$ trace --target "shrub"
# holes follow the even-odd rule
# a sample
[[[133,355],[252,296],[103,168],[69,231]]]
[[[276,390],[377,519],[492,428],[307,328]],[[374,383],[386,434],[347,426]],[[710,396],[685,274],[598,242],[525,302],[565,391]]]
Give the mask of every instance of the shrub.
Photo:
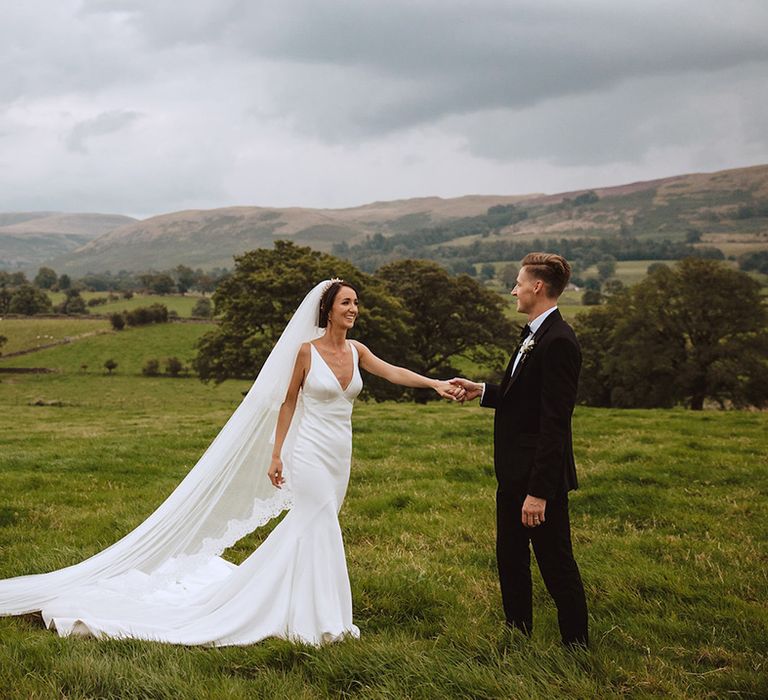
[[[153,358],[146,361],[142,369],[142,374],[146,376],[156,376],[160,374],[160,365],[159,360]]]
[[[178,358],[174,356],[175,357],[168,357],[166,360],[166,373],[171,376],[176,377],[186,369],[183,364]]]
[[[602,295],[599,290],[590,289],[586,289],[582,296],[582,305],[587,306],[592,306],[599,305],[602,301]]]
[[[114,330],[121,331],[125,326],[125,319],[122,313],[115,312],[109,315],[110,322]]]
[[[154,304],[148,307],[142,307],[129,311],[125,312],[125,320],[128,325],[132,326],[147,325],[153,323],[163,323],[168,321],[169,316],[167,307],[162,304]]]
[[[106,360],[104,364],[104,366],[107,370],[110,375],[111,375],[114,370],[118,367],[118,363],[113,359],[109,358],[111,359]]]
[[[213,306],[211,300],[206,297],[200,297],[195,304],[192,310],[192,317],[210,318],[213,314]]]

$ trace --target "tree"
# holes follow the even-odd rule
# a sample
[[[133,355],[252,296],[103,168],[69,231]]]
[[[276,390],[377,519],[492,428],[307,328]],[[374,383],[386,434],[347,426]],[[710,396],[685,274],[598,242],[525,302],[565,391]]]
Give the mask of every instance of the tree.
[[[648,266],[646,270],[647,274],[651,274],[655,272],[660,269],[669,267],[664,263],[660,262],[654,262]]]
[[[196,270],[196,280],[195,287],[203,293],[210,293],[214,291],[217,285],[217,281],[210,275],[205,273],[201,270]]]
[[[63,274],[59,277],[57,285],[60,291],[65,291],[71,287],[71,279],[68,274]]]
[[[213,298],[220,322],[216,329],[203,336],[197,344],[198,352],[193,364],[201,380],[221,382],[229,378],[254,378],[300,302],[311,288],[324,279],[340,277],[354,285],[360,294],[360,313],[351,336],[369,346],[374,353],[395,364],[407,363],[403,340],[408,336],[408,313],[400,300],[389,293],[381,282],[358,270],[349,262],[285,241],[276,241],[273,249],[258,249],[236,257],[235,271],[219,283]],[[366,393],[378,399],[402,396],[402,390],[382,380],[371,378],[366,381]]]
[[[597,278],[593,277],[588,277],[584,282],[583,287],[588,290],[594,290],[599,292],[601,289],[601,283]]]
[[[681,403],[699,411],[708,399],[725,406],[766,405],[768,400],[768,311],[762,302],[759,284],[744,273],[733,270],[720,261],[690,258],[680,262],[675,268],[659,268],[641,283],[609,298],[600,333],[590,337],[589,326],[581,315],[576,321],[584,356],[589,355],[604,386],[602,391],[592,391],[592,399],[610,394],[609,405],[619,407],[667,407]]]
[[[13,314],[32,315],[50,312],[52,309],[52,304],[47,294],[43,291],[28,284],[24,284],[14,291],[11,295],[8,304],[8,312]]]
[[[410,331],[403,339],[413,363],[409,367],[418,373],[434,376],[449,377],[460,372],[453,364],[459,356],[492,369],[500,376],[517,341],[517,334],[513,325],[506,317],[504,311],[506,305],[503,298],[495,292],[486,289],[471,277],[464,275],[453,277],[437,264],[429,261],[402,260],[382,267],[376,275],[385,282],[390,293],[399,296],[412,315]]]
[[[452,262],[450,266],[451,271],[455,274],[466,274],[471,276],[475,276],[475,271],[474,267],[471,263],[464,259],[460,259]]]
[[[601,304],[603,299],[603,296],[601,292],[597,290],[588,288],[583,292],[582,297],[582,305],[587,306],[593,306]]]
[[[176,289],[176,284],[171,276],[166,273],[148,273],[139,276],[140,281],[144,288],[155,294],[162,295],[168,294],[172,292]]]
[[[739,258],[739,266],[741,270],[748,271],[756,271],[764,274],[768,274],[768,251],[763,250],[745,254]]]
[[[601,281],[606,280],[614,275],[616,270],[616,261],[614,257],[606,254],[597,264],[598,275]]]
[[[55,271],[48,267],[40,267],[36,276],[35,276],[33,284],[40,289],[50,289],[56,285],[58,278]]]
[[[87,314],[88,310],[85,302],[81,296],[79,290],[71,288],[66,291],[66,295],[64,301],[56,307],[56,312],[69,315],[76,314]]]
[[[608,296],[619,293],[624,290],[625,286],[621,280],[617,278],[613,278],[606,280],[603,286],[603,292]]]
[[[702,234],[700,230],[696,228],[688,228],[686,231],[685,242],[689,244],[700,242],[702,238]]]
[[[13,297],[13,293],[4,285],[0,287],[0,314],[5,314],[10,312],[10,305]]]
[[[0,335],[0,348],[2,348],[7,342],[7,337],[2,335]],[[2,354],[0,351],[0,355]]]
[[[211,300],[205,297],[200,297],[197,301],[194,306],[191,313],[193,317],[210,318],[213,314],[213,306]]]
[[[490,280],[494,278],[496,273],[493,265],[489,263],[486,263],[481,266],[480,271],[480,275],[481,279],[486,280]]]
[[[105,361],[104,366],[107,370],[110,376],[112,373],[118,366],[118,363],[113,359],[111,358]]]
[[[600,305],[599,300],[589,312],[577,313],[575,326],[582,351],[582,363],[578,386],[578,402],[592,406],[611,407],[611,377],[607,368],[604,345],[615,327],[615,320],[612,309]]]
[[[191,288],[194,286],[196,278],[195,272],[190,268],[180,264],[174,269],[174,275],[178,291],[183,295]]]
[[[513,263],[508,263],[502,270],[501,275],[501,279],[503,283],[509,290],[513,289],[516,285],[517,276],[519,272],[519,269],[517,265]]]

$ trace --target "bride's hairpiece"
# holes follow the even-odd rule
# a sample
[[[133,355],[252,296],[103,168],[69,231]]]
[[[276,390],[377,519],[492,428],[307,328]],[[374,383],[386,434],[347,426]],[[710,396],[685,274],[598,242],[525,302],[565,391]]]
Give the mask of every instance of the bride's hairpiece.
[[[343,279],[334,277],[325,283],[323,291],[325,292],[334,284],[343,282]]]

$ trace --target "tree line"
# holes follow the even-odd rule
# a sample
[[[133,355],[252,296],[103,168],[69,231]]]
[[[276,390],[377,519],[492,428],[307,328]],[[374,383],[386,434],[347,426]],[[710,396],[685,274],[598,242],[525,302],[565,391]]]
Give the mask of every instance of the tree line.
[[[229,274],[229,270],[219,268],[206,272],[179,265],[172,270],[162,272],[128,273],[124,271],[113,276],[110,272],[96,274],[90,273],[74,280],[67,274],[58,275],[51,267],[41,267],[31,282],[24,272],[14,272],[0,271],[0,313],[25,315],[50,314],[80,315],[89,313],[89,309],[123,298],[131,298],[135,292],[158,295],[184,294],[190,291],[205,293],[213,292],[224,277]],[[193,310],[193,316],[211,317],[213,307],[207,298],[201,297]],[[62,292],[65,298],[58,304],[54,305],[47,292]],[[107,292],[106,296],[94,297],[86,301],[81,295],[82,291],[97,292]]]
[[[212,297],[220,324],[200,340],[194,366],[203,381],[254,377],[307,290],[322,278],[341,277],[353,284],[361,294],[361,311],[352,336],[362,341],[385,360],[434,376],[447,377],[462,373],[458,365],[483,367],[483,379],[498,381],[515,346],[519,327],[506,316],[507,301],[468,275],[452,275],[433,261],[406,259],[383,266],[374,275],[359,270],[348,261],[286,242],[276,242],[273,250],[256,250],[237,257],[234,271],[218,288]],[[603,304],[578,315],[574,325],[581,341],[584,360],[580,385],[579,403],[594,406],[631,407],[668,407],[681,404],[699,410],[709,401],[722,406],[764,406],[768,401],[768,317],[757,281],[717,260],[686,258],[673,267],[657,266],[644,281],[628,289],[617,289]],[[367,377],[366,392],[375,399],[428,398],[422,394]]]

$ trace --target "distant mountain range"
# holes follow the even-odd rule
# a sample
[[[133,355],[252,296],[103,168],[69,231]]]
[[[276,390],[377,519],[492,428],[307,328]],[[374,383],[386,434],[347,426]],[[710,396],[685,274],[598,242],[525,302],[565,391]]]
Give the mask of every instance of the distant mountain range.
[[[496,240],[521,240],[625,235],[682,240],[694,230],[701,234],[702,244],[718,246],[728,255],[768,248],[768,164],[707,174],[681,175],[657,180],[549,195],[472,195],[450,199],[431,197],[374,203],[345,209],[276,208],[244,206],[170,213],[140,221],[122,216],[91,214],[31,213],[0,214],[0,268],[25,268],[32,271],[43,263],[71,275],[105,271],[167,269],[182,264],[195,268],[232,267],[232,256],[257,247],[271,247],[273,240],[284,239],[325,251],[342,242],[352,246],[378,234],[387,237],[395,235],[407,244],[409,233],[447,227],[456,232],[447,245],[466,246],[489,234],[473,232],[470,225],[462,236],[462,221],[485,215],[490,207],[509,204],[526,211],[526,218],[493,231]]]
[[[93,239],[115,229],[138,221],[132,217],[109,214],[48,212],[16,212],[0,213],[0,269],[22,269],[33,270],[53,258],[75,251]]]

